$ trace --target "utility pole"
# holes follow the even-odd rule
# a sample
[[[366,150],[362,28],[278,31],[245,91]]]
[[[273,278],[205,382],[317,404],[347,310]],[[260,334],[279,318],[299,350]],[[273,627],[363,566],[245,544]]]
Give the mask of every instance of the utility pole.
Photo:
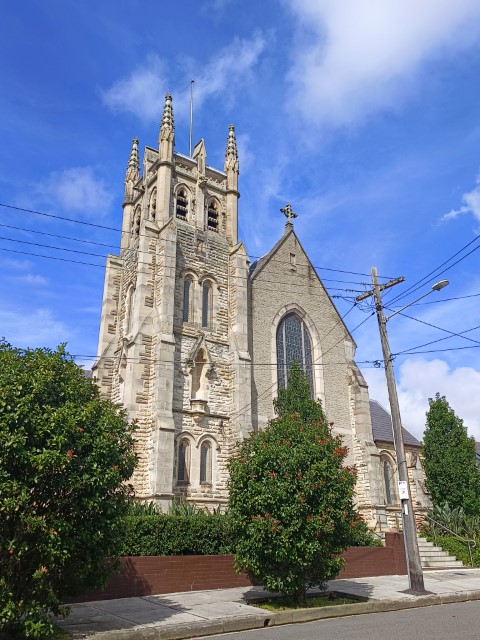
[[[390,406],[399,481],[399,491],[401,500],[404,541],[410,590],[418,594],[425,593],[424,581],[419,552],[415,520],[411,502],[411,497],[402,431],[401,419],[391,353],[386,326],[388,318],[385,318],[381,296],[381,291],[404,281],[403,277],[381,285],[378,282],[377,268],[373,267],[371,271],[373,289],[357,297],[357,302],[373,295],[374,297],[382,347]]]

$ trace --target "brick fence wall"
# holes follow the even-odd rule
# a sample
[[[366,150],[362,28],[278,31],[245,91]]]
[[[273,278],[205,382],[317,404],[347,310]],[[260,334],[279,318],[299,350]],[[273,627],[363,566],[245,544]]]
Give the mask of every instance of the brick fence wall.
[[[236,574],[233,567],[233,556],[160,556],[128,557],[122,558],[120,571],[110,579],[104,590],[88,593],[71,601],[79,602],[199,590],[250,586],[251,582],[245,574]],[[339,578],[355,578],[384,575],[406,575],[406,567],[402,535],[386,533],[386,547],[350,547],[345,553],[346,566],[340,573]]]

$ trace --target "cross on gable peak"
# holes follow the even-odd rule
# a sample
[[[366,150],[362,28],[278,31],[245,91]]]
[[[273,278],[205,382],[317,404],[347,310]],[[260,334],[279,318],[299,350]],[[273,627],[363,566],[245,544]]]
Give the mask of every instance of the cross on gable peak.
[[[284,207],[279,210],[286,216],[287,220],[287,225],[293,226],[292,221],[294,218],[298,217],[298,214],[293,211],[290,203],[287,203]]]

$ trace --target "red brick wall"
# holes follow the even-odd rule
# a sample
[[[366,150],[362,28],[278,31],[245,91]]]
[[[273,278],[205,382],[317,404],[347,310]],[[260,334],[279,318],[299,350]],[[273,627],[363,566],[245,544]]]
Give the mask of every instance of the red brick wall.
[[[147,556],[122,558],[122,564],[120,572],[112,577],[103,591],[91,592],[71,601],[80,602],[199,590],[250,586],[251,582],[246,575],[235,573],[233,567],[233,556]],[[347,549],[345,553],[346,565],[338,577],[345,578],[406,574],[403,540],[400,534],[386,534],[386,547],[359,547]]]
[[[397,533],[386,533],[386,547],[351,547],[346,550],[344,554],[346,565],[339,574],[339,578],[356,578],[377,576],[384,575],[406,575],[407,571],[403,540],[402,535]]]

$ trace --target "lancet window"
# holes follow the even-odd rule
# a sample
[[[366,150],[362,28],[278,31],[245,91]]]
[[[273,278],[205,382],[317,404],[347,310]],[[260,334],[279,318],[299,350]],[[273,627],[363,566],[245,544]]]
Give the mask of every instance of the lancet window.
[[[202,292],[202,327],[206,328],[211,326],[212,306],[212,300],[213,294],[212,285],[207,281],[203,283]]]
[[[385,498],[385,504],[390,505],[395,504],[395,492],[394,487],[395,475],[394,468],[390,460],[386,456],[382,456],[381,461],[383,475]]]
[[[207,226],[208,230],[218,231],[218,226],[219,216],[218,205],[215,200],[211,200],[208,204],[207,211]]]
[[[182,188],[178,190],[176,198],[176,217],[182,220],[186,221],[188,212],[188,198],[186,189]]]
[[[305,372],[313,395],[314,386],[313,369],[313,360],[311,340],[307,327],[301,318],[296,313],[290,313],[283,317],[277,328],[276,342],[277,350],[277,366],[278,388],[282,389],[286,387],[288,379],[288,372],[293,363],[296,361],[301,365]]]
[[[183,322],[191,322],[193,319],[193,280],[190,276],[186,276],[184,280],[183,297]]]
[[[212,480],[212,448],[210,442],[205,442],[201,444],[200,455],[200,484],[211,484]]]
[[[190,450],[190,446],[188,440],[183,439],[180,443],[178,447],[178,454],[177,477],[177,481],[180,483],[188,483],[189,481]]]

